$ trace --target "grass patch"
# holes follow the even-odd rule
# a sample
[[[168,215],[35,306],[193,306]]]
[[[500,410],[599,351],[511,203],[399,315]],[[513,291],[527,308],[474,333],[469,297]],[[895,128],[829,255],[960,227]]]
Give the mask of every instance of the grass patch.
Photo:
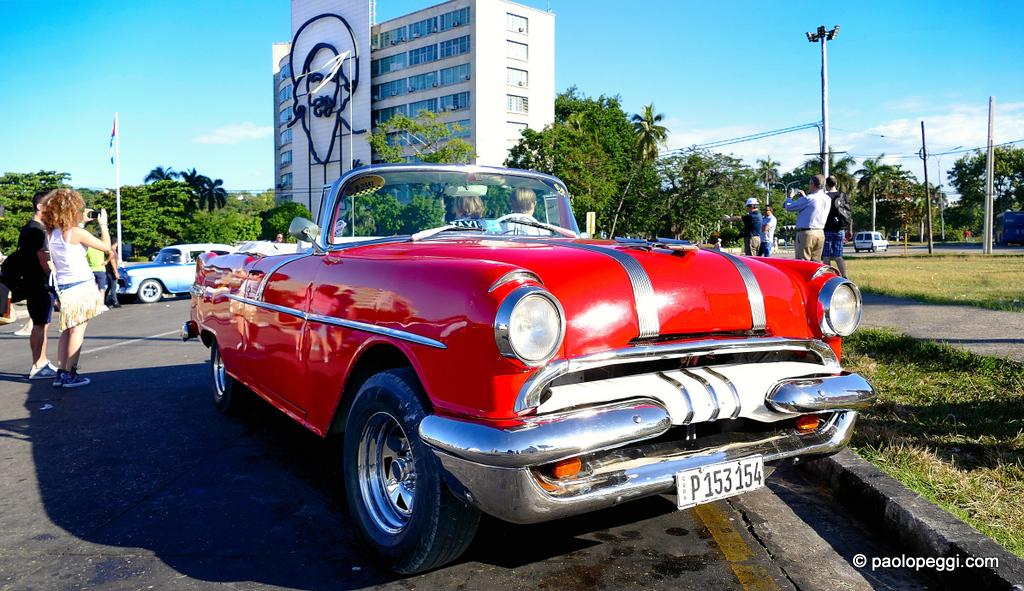
[[[1024,312],[1024,255],[983,255],[965,254],[961,255],[875,256],[846,259],[848,275],[863,291],[932,303],[968,305],[992,309]]]
[[[875,406],[863,412],[850,445],[858,454],[935,503],[953,513],[1015,554],[1024,557],[1024,365],[1012,361],[973,353],[880,330],[862,330],[844,340],[844,367],[869,379],[880,396]]]

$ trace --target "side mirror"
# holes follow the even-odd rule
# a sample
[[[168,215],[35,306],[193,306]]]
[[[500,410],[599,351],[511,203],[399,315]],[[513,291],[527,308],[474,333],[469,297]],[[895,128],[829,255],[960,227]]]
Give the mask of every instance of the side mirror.
[[[314,222],[302,217],[295,217],[290,224],[288,231],[289,235],[300,241],[310,242],[317,253],[322,253],[325,251],[317,244],[316,240],[320,235],[321,230]]]

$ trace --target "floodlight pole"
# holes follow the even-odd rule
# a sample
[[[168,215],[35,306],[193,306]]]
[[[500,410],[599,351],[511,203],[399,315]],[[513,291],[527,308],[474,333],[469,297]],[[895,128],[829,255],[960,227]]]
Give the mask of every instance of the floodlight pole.
[[[826,41],[834,39],[840,27],[837,25],[829,32],[825,26],[819,26],[816,33],[807,32],[806,35],[809,42],[821,42],[822,66],[821,74],[822,82],[822,132],[820,153],[822,162],[822,174],[826,177],[830,175],[829,164],[829,137],[828,114],[828,91]]]

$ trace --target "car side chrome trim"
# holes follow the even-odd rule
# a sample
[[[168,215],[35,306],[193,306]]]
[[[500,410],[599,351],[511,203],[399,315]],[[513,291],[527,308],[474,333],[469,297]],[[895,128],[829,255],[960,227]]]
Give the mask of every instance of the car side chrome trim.
[[[835,373],[841,371],[839,360],[834,351],[824,342],[811,339],[795,339],[780,337],[756,337],[739,339],[707,339],[678,343],[634,346],[596,353],[567,360],[563,359],[553,361],[534,372],[521,388],[516,400],[514,412],[521,413],[538,406],[542,394],[555,379],[565,375],[600,367],[649,361],[691,357],[710,354],[751,353],[777,351],[802,351],[815,354],[826,370]]]
[[[718,254],[730,260],[737,270],[740,275],[745,287],[750,305],[752,320],[752,325],[751,330],[758,331],[765,330],[767,324],[767,320],[763,295],[761,291],[755,275],[743,259],[739,257],[723,252],[712,249],[704,249],[704,250]]]
[[[708,393],[711,401],[714,407],[708,420],[712,422],[716,421],[719,415],[721,407],[716,391],[712,384],[705,378],[694,372],[686,369],[681,369],[680,372],[685,375],[699,382],[705,389]]]
[[[685,386],[678,381],[668,376],[663,372],[657,372],[656,375],[663,380],[669,383],[679,390],[687,407],[687,414],[683,422],[685,424],[691,424],[695,414],[693,404],[689,394]]]
[[[272,304],[232,294],[227,294],[227,298],[243,303],[285,314],[311,322],[331,325],[386,336],[405,341],[440,349],[447,349],[446,345],[439,341],[407,332],[366,323],[341,319],[315,314],[308,314],[293,308]]]
[[[730,389],[734,397],[736,404],[736,408],[730,418],[733,419],[737,418],[740,414],[741,408],[741,400],[735,384],[725,376],[715,371],[708,367],[703,368],[705,372],[723,381]]]
[[[281,268],[285,265],[292,262],[312,255],[312,253],[304,253],[297,256],[289,257],[275,265],[268,271],[265,274],[260,282],[255,295],[256,300],[262,301],[264,291],[271,277]]]

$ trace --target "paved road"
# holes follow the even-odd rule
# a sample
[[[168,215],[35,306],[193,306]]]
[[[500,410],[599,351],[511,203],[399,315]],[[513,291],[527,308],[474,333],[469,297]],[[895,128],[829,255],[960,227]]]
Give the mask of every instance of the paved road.
[[[351,526],[338,482],[338,449],[263,404],[239,419],[219,415],[209,399],[207,350],[197,342],[181,343],[175,334],[189,307],[186,299],[150,305],[130,305],[104,315],[89,324],[81,365],[93,384],[76,390],[55,390],[46,382],[29,382],[23,378],[28,358],[26,339],[12,336],[13,326],[0,327],[0,569],[0,590],[40,589],[410,589],[589,590],[602,588],[701,589],[922,589],[924,584],[904,571],[873,572],[851,566],[853,555],[898,556],[795,471],[779,470],[769,481],[769,488],[727,501],[679,513],[671,496],[651,498],[593,514],[534,526],[515,526],[485,518],[472,546],[458,563],[424,575],[400,579],[370,562]]]

